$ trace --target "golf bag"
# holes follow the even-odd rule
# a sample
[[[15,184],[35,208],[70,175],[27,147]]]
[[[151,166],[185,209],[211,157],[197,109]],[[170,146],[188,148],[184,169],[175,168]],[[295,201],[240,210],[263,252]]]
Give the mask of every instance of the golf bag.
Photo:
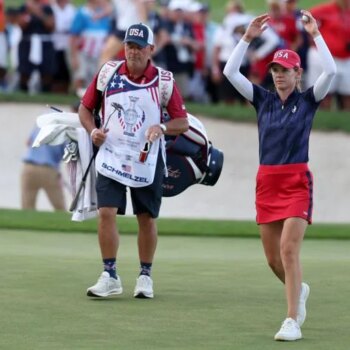
[[[222,151],[215,148],[208,139],[206,131],[202,123],[194,116],[188,114],[189,130],[184,133],[177,136],[166,136],[166,148],[168,176],[164,177],[163,186],[163,197],[169,197],[176,196],[190,186],[196,184],[201,184],[210,186],[214,186],[218,180],[222,170],[224,157]],[[165,121],[168,119],[165,115]]]

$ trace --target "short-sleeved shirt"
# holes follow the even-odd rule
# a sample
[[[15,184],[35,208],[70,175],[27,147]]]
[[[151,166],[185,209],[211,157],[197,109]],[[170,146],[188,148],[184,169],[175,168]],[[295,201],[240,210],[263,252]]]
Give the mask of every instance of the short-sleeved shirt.
[[[65,144],[55,145],[56,146],[44,144],[39,147],[30,147],[34,141],[40,130],[39,128],[35,127],[32,132],[29,139],[29,146],[23,158],[24,163],[29,163],[37,165],[41,165],[48,166],[57,170],[59,169],[60,163],[62,159],[63,153],[64,155]]]
[[[276,92],[269,91],[257,85],[253,85],[254,89],[253,105],[257,112],[257,117],[259,137],[259,156],[260,164],[265,165],[276,165],[302,163],[307,163],[309,159],[309,138],[312,126],[314,116],[319,105],[315,100],[312,87],[303,92],[294,91],[283,104],[281,100]]]
[[[166,105],[166,109],[171,119],[182,118],[187,117],[187,112],[181,95],[177,86],[174,81],[173,91],[167,106]],[[154,79],[158,74],[158,70],[155,66],[150,63],[148,65],[142,76],[136,79],[132,78],[129,73],[126,62],[124,62],[118,70],[118,74],[123,75],[127,75],[128,79],[136,83],[142,84],[146,84]],[[92,111],[95,107],[99,105],[99,101],[101,97],[100,92],[96,88],[98,75],[97,73],[92,82],[89,86],[82,100],[82,104],[87,108]]]
[[[81,44],[80,51],[86,55],[91,58],[98,59],[100,55],[104,45],[105,40],[110,30],[111,21],[107,16],[96,19],[94,16],[98,15],[102,9],[97,9],[93,12],[88,6],[84,6],[79,8],[73,20],[70,30],[70,34],[81,37]]]

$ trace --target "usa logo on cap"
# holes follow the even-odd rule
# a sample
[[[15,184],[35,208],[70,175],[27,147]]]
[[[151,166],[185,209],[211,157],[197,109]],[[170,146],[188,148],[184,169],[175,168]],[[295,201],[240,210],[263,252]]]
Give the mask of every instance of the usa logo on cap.
[[[294,51],[285,49],[286,50],[279,50],[275,52],[273,59],[269,64],[270,65],[274,63],[278,64],[286,68],[299,68],[301,65],[301,63],[299,55],[295,52]]]
[[[125,38],[124,39],[124,43],[128,43],[131,42],[136,44],[144,48],[145,47],[149,45],[154,45],[153,38],[153,33],[150,27],[149,28],[146,24],[140,23],[138,24],[134,24],[129,27],[126,32]]]

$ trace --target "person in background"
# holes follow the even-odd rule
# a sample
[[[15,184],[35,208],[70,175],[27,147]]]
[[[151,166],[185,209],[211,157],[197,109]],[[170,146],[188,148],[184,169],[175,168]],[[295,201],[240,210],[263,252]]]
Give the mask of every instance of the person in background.
[[[53,33],[55,25],[55,20],[51,6],[41,4],[40,0],[28,0],[19,8],[18,23],[22,31],[22,35],[18,50],[19,54],[19,63],[18,67],[20,75],[20,89],[23,91],[28,91],[28,84],[33,72],[39,71],[41,80],[40,84],[42,92],[50,92],[52,87],[52,83],[55,66],[55,53],[51,34]]]
[[[302,21],[302,16],[301,9],[298,8],[298,0],[284,0],[286,14],[295,18],[297,30],[300,33],[301,39],[300,45],[295,49],[300,57],[304,75],[307,70],[307,54],[309,46],[309,38],[308,34],[305,30]]]
[[[321,101],[326,96],[337,69],[332,56],[318,29],[317,22],[309,12],[302,10],[303,15],[307,16],[304,26],[316,45],[324,70],[313,86],[304,92],[300,91],[302,72],[299,55],[294,51],[286,49],[276,51],[269,65],[275,88],[272,92],[250,82],[239,70],[242,60],[246,53],[250,42],[264,31],[270,18],[268,14],[261,15],[252,20],[241,40],[234,49],[224,69],[224,73],[235,88],[256,108],[259,139],[259,168],[256,179],[256,218],[268,264],[279,280],[284,283],[287,303],[287,316],[278,332],[274,336],[274,340],[291,341],[302,339],[301,327],[306,319],[306,301],[309,295],[310,289],[306,283],[302,283],[302,270],[300,260],[300,250],[307,226],[312,223],[313,195],[313,177],[308,166],[309,154],[309,140],[313,119]]]
[[[167,69],[173,72],[176,81],[183,97],[186,100],[190,98],[189,83],[194,70],[194,53],[200,48],[200,44],[194,39],[194,35],[192,25],[189,20],[188,16],[190,5],[187,1],[171,0],[168,6],[168,18],[166,22],[166,28],[170,36],[170,41],[165,47],[165,52],[167,65]]]
[[[247,17],[244,12],[245,11],[242,2],[239,0],[231,0],[226,3],[224,19],[217,29],[213,38],[212,49],[212,60],[210,70],[211,80],[216,88],[217,94],[217,102],[221,101],[228,104],[231,104],[237,101],[244,102],[244,100],[241,95],[239,95],[232,85],[223,74],[223,69],[231,53],[237,42],[234,33],[237,21],[241,21],[241,19]],[[248,74],[249,68],[249,63],[247,59],[245,65],[240,69],[246,74]]]
[[[22,209],[31,210],[35,210],[37,197],[40,190],[43,190],[46,194],[53,208],[58,211],[65,211],[65,202],[62,179],[59,168],[64,152],[64,144],[55,146],[45,145],[33,148],[32,145],[40,129],[36,126],[32,131],[27,143],[28,148],[23,160],[23,167],[21,175],[21,205]]]
[[[192,28],[194,40],[197,42],[197,47],[194,53],[194,67],[193,72],[190,78],[189,85],[189,94],[190,100],[199,103],[204,103],[208,101],[208,97],[206,93],[205,73],[206,45],[206,18],[203,14],[204,5],[196,1],[192,3],[189,7],[189,17]]]
[[[187,113],[181,96],[175,82],[173,82],[166,109],[171,119],[166,122],[162,120],[163,95],[166,89],[159,91],[161,81],[173,81],[171,73],[165,70],[159,77],[158,69],[151,63],[151,57],[155,49],[153,32],[145,23],[132,24],[127,30],[124,41],[126,60],[119,63],[118,67],[110,62],[106,63],[90,84],[79,107],[79,116],[81,123],[91,136],[93,144],[99,148],[95,163],[97,174],[96,189],[99,212],[98,235],[104,270],[95,285],[87,289],[87,295],[93,297],[105,297],[121,294],[123,290],[120,277],[117,272],[117,256],[119,245],[119,234],[116,225],[116,214],[125,214],[126,204],[126,190],[130,189],[134,213],[137,219],[139,228],[138,237],[138,246],[140,265],[140,271],[134,291],[134,298],[154,298],[151,271],[157,243],[157,230],[156,219],[159,213],[162,196],[162,186],[165,167],[165,144],[164,135],[177,135],[188,130]],[[101,128],[96,128],[92,111],[102,105]],[[101,94],[100,83],[111,69],[112,77]]]
[[[246,100],[237,91],[223,74],[223,70],[234,48],[244,34],[246,29],[253,17],[250,14],[244,13],[241,3],[236,0],[228,3],[232,5],[228,7],[229,11],[223,22],[222,28],[216,34],[213,58],[213,78],[218,80],[219,85],[220,99],[228,103],[233,103],[238,101],[242,104],[246,104]],[[244,58],[240,67],[241,73],[249,78],[252,82],[260,84],[266,88],[270,83],[268,74],[267,63],[271,61],[274,52],[280,45],[281,40],[271,27],[267,26],[266,30],[259,37],[254,39],[250,45],[247,54]],[[231,7],[235,3],[236,7]]]
[[[78,8],[71,27],[70,32],[71,36],[70,41],[70,56],[71,68],[73,72],[73,87],[78,97],[82,96],[93,77],[96,71],[100,66],[100,54],[110,29],[111,21],[110,16],[105,13],[106,0],[87,0],[86,4]]]
[[[21,29],[18,24],[19,13],[19,9],[15,7],[7,7],[6,12],[6,30],[8,41],[8,67],[6,79],[6,91],[12,92],[18,89],[19,81],[19,77],[18,66],[19,62],[18,55],[18,48],[22,35]]]
[[[170,40],[170,36],[167,30],[165,25],[165,21],[160,15],[157,8],[157,2],[154,0],[144,0],[144,4],[146,12],[146,23],[152,30],[155,36],[154,38],[155,42],[155,52],[153,53],[152,60],[155,65],[162,68],[167,69],[167,65],[165,52],[164,47],[168,44]]]
[[[53,41],[55,50],[56,62],[56,67],[53,83],[53,92],[64,93],[68,93],[71,82],[71,75],[69,59],[69,32],[76,13],[76,9],[74,5],[72,5],[70,0],[55,0],[52,6],[55,19],[55,30],[53,34]]]
[[[300,33],[297,29],[296,18],[290,14],[286,10],[286,4],[284,0],[267,0],[268,11],[270,18],[269,24],[272,28],[279,36],[283,40],[284,48],[290,49],[296,51],[299,47],[301,43],[301,37]]]
[[[6,82],[7,62],[8,46],[5,33],[6,23],[5,14],[4,1],[0,0],[0,91],[5,90],[6,86]]]
[[[105,13],[112,17],[112,22],[111,29],[101,52],[100,65],[101,65],[108,61],[117,58],[123,59],[123,40],[125,36],[126,29],[133,23],[141,22],[146,23],[147,21],[147,16],[146,3],[149,0],[111,0],[108,6],[105,7]]]
[[[209,99],[210,103],[219,103],[219,97],[218,92],[211,73],[211,69],[213,60],[214,40],[216,33],[219,28],[219,24],[211,19],[211,10],[208,4],[204,4],[200,14],[205,18],[203,20],[205,24],[205,70],[204,70],[206,85],[206,89]]]
[[[350,20],[350,0],[333,0],[326,3],[321,4],[311,8],[310,11],[319,23],[320,31],[326,42],[335,60],[337,68],[337,75],[333,81],[328,95],[322,103],[322,107],[329,110],[335,97],[337,100],[336,104],[339,109],[343,110],[350,111]],[[311,45],[309,49],[307,58],[308,64],[307,86],[312,86],[320,74],[322,67],[322,63],[317,55],[315,46]]]

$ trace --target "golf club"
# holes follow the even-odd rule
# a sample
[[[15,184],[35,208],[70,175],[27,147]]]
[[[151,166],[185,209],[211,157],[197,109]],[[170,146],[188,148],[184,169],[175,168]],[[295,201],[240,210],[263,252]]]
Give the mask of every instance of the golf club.
[[[93,149],[93,154],[83,175],[81,182],[75,195],[69,208],[69,211],[73,211],[75,210],[79,200],[80,195],[82,191],[85,186],[88,175],[92,164],[95,159],[99,149],[95,146]],[[117,103],[113,103],[111,104],[114,109],[110,114],[107,119],[104,125],[103,124],[103,129],[106,129],[110,119],[113,114],[118,110],[124,110],[122,106]]]

